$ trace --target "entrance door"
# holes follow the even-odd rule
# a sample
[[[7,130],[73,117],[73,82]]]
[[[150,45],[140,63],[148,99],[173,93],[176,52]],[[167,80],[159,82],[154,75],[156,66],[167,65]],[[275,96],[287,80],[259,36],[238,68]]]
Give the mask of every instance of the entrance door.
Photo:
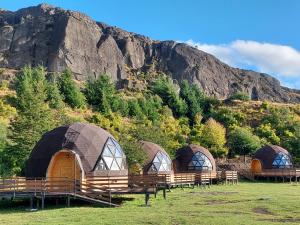
[[[68,190],[72,191],[74,188],[75,181],[77,181],[81,180],[81,170],[76,158],[75,154],[69,151],[66,151],[62,150],[62,151],[57,152],[52,158],[47,171],[47,178],[51,183],[51,185],[52,189],[61,190],[61,191]]]
[[[260,173],[262,170],[262,166],[260,160],[256,159],[253,159],[251,163],[251,169],[253,173]]]

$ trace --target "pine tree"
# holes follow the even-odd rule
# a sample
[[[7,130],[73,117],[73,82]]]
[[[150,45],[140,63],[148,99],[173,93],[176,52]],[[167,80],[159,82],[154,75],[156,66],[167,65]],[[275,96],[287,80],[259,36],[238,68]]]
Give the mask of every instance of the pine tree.
[[[41,67],[35,68],[25,67],[20,75],[16,79],[16,84],[15,86],[17,95],[16,99],[18,114],[15,119],[11,124],[8,136],[10,143],[4,151],[4,156],[6,159],[7,167],[11,168],[13,173],[18,173],[22,170],[29,155],[34,146],[44,133],[55,126],[53,115],[46,102],[47,98],[47,82],[45,78],[45,70]]]
[[[64,97],[64,101],[73,108],[81,108],[85,107],[86,103],[86,101],[85,97],[76,84],[72,78],[72,72],[69,70],[65,70],[61,75],[59,79],[59,88],[61,93]]]

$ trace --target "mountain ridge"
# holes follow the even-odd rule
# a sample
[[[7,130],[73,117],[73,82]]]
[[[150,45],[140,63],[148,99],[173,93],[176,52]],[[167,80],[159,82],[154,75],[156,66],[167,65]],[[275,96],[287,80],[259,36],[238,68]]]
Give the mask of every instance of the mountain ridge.
[[[300,102],[300,90],[296,90],[282,87],[277,79],[267,74],[231,67],[221,61],[214,56],[186,44],[173,41],[163,41],[153,40],[148,37],[95,21],[85,14],[44,4],[14,11],[0,11],[0,67],[15,69],[19,69],[26,65],[43,65],[51,72],[59,72],[69,68],[74,74],[77,80],[85,80],[91,75],[95,77],[103,73],[107,73],[116,81],[121,84],[128,80],[131,75],[135,76],[140,73],[148,73],[153,72],[166,74],[178,81],[185,79],[200,86],[207,95],[219,98],[227,98],[237,91],[247,92],[253,100],[267,100],[277,102]]]

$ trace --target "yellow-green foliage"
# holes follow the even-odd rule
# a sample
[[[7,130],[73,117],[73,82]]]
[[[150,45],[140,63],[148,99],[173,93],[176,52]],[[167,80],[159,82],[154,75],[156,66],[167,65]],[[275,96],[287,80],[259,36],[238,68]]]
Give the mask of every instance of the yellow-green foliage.
[[[4,101],[0,99],[0,118],[3,120],[8,122],[8,120],[13,118],[16,114],[17,113],[15,108],[10,105],[5,103]]]
[[[210,118],[204,125],[202,128],[203,129],[200,138],[199,142],[204,146],[210,149],[213,154],[217,156],[221,156],[227,154],[228,150],[225,146],[226,142],[226,130],[223,125],[215,121],[214,119]]]
[[[272,128],[271,124],[269,123],[265,124],[261,124],[256,130],[257,134],[262,138],[264,142],[274,144],[278,144],[280,143],[280,139],[276,134],[276,130]]]

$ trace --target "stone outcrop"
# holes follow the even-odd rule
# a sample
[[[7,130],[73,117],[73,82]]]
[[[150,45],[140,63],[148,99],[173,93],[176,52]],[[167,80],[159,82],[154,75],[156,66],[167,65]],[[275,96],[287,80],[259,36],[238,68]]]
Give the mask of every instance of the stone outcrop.
[[[67,68],[72,70],[77,80],[86,80],[88,76],[97,76],[104,73],[109,74],[113,80],[122,82],[129,76],[143,72],[155,71],[164,73],[179,81],[185,79],[200,86],[206,94],[220,98],[226,98],[236,91],[248,92],[253,100],[268,100],[280,102],[300,102],[300,91],[292,90],[281,86],[279,81],[269,75],[230,67],[211,55],[185,44],[172,41],[155,41],[144,36],[133,33],[102,23],[96,22],[84,14],[42,4],[35,7],[30,7],[13,12],[0,10],[0,68],[20,69],[25,65],[44,65],[49,71],[60,72]]]

